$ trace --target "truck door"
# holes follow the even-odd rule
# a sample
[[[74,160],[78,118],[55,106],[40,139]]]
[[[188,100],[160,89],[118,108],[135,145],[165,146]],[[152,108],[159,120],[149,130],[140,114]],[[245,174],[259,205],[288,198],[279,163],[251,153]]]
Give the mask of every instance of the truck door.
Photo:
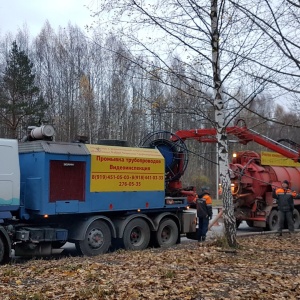
[[[18,206],[20,202],[20,174],[19,165],[18,148],[18,144],[16,140],[4,139],[0,139],[0,211],[6,210],[13,210],[6,205],[10,205]]]

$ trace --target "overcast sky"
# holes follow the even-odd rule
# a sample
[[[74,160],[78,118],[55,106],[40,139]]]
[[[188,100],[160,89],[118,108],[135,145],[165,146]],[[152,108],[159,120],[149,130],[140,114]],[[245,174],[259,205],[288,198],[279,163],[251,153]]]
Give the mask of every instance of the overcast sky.
[[[56,32],[59,26],[63,27],[67,25],[69,21],[74,25],[77,24],[83,31],[85,25],[90,25],[93,20],[88,9],[83,5],[89,5],[92,0],[0,0],[0,35],[3,36],[7,33],[10,32],[14,34],[17,32],[18,28],[22,29],[25,22],[26,23],[31,36],[36,36],[40,31],[47,19]]]

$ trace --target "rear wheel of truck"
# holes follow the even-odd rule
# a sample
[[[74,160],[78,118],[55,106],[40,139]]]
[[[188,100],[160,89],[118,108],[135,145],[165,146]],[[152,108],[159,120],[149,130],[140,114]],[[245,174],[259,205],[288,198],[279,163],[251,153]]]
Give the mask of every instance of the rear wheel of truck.
[[[293,214],[294,223],[294,227],[295,229],[299,229],[300,225],[300,214],[298,210],[296,209],[294,209]]]
[[[146,221],[142,219],[138,218],[132,220],[126,225],[123,236],[123,241],[125,249],[134,250],[141,250],[146,249],[148,245],[150,240],[150,229]]]
[[[268,229],[271,231],[275,231],[279,230],[279,214],[277,210],[273,209],[270,214],[268,218],[267,225]]]
[[[108,226],[105,222],[97,220],[91,223],[86,231],[84,240],[78,241],[75,244],[77,251],[81,254],[88,256],[94,256],[105,253],[107,252],[111,244],[111,234],[110,230]]]
[[[171,246],[175,245],[178,239],[179,231],[177,226],[175,222],[171,219],[164,219],[160,224],[158,229],[156,233],[156,239],[157,245],[163,248],[171,247]]]

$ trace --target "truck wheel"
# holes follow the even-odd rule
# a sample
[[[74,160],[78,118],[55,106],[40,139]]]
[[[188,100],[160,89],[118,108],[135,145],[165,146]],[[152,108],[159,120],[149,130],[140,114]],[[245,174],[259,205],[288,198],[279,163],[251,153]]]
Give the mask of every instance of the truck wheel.
[[[254,222],[251,220],[246,220],[246,222],[249,228],[250,227],[254,227]]]
[[[242,222],[242,220],[236,219],[236,228],[237,230]]]
[[[9,262],[10,258],[7,252],[9,252],[5,250],[5,244],[2,237],[0,235],[0,264],[4,264],[8,262]]]
[[[97,220],[91,223],[86,231],[84,240],[77,241],[75,244],[77,251],[81,254],[88,256],[94,256],[105,253],[107,252],[111,244],[111,234],[110,230],[108,226],[105,222]]]
[[[293,214],[294,224],[294,228],[297,229],[300,227],[300,214],[298,210],[296,209],[294,209]]]
[[[0,236],[0,263],[3,264],[3,262],[5,254],[4,244],[2,239]]]
[[[171,219],[164,219],[160,224],[158,229],[156,233],[156,239],[157,243],[160,247],[165,248],[170,247],[176,244],[178,237],[179,233],[178,228],[175,222]]]
[[[268,218],[267,225],[269,230],[272,231],[277,231],[279,228],[279,214],[277,210],[272,210]]]
[[[134,250],[141,250],[146,249],[148,245],[150,240],[150,229],[146,221],[142,219],[138,218],[132,220],[126,225],[123,236],[123,241],[125,249]]]

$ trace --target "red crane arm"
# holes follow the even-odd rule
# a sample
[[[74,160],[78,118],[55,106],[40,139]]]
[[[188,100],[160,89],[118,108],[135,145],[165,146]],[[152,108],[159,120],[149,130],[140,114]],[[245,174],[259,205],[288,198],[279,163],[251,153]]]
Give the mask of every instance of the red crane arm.
[[[247,144],[248,142],[253,141],[265,147],[297,162],[300,162],[300,152],[295,151],[273,140],[245,127],[235,126],[231,127],[227,127],[225,132],[229,135],[233,135],[237,137],[239,142],[243,144]],[[214,128],[208,129],[201,129],[181,130],[177,131],[175,136],[171,138],[176,141],[176,136],[181,138],[183,140],[189,139],[193,139],[202,142],[209,142],[213,143],[217,142],[216,136],[217,132]]]

